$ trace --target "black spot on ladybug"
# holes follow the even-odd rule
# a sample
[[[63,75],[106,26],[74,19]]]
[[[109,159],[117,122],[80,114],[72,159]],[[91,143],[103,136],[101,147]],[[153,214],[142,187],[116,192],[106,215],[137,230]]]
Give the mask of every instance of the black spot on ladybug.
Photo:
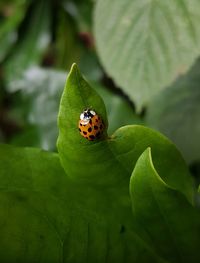
[[[95,139],[95,136],[93,135],[89,135],[89,138],[93,140]]]
[[[80,133],[81,131],[81,129],[79,128]]]
[[[94,126],[94,129],[97,130],[98,130],[98,126]]]
[[[100,129],[104,128],[103,127],[102,123],[100,126]]]
[[[92,128],[90,126],[88,129],[88,132],[91,132],[92,130]]]
[[[96,122],[98,122],[98,119],[96,119]]]
[[[86,135],[87,135],[87,132],[83,131],[83,134]]]
[[[81,126],[82,126],[81,122],[80,125]]]
[[[92,120],[90,119],[89,123],[92,124]]]

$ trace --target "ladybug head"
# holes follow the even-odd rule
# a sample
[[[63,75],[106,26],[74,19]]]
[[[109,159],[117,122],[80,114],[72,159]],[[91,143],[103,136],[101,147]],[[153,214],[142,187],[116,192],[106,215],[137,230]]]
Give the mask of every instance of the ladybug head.
[[[97,114],[92,110],[88,109],[87,109],[83,111],[80,116],[80,120],[87,121],[88,121],[95,115]]]

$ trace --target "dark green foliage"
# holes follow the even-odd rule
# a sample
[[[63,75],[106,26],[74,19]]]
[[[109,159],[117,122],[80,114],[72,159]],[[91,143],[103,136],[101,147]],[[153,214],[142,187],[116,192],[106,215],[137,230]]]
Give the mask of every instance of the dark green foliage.
[[[199,250],[200,236],[199,194],[197,190],[200,180],[199,125],[200,121],[199,94],[199,60],[189,69],[199,54],[200,29],[199,24],[199,0],[180,0],[158,1],[134,0],[62,1],[30,0],[1,0],[0,6],[0,185],[0,263],[39,263],[71,263],[107,262],[126,263],[195,263],[200,262]],[[99,139],[90,141],[81,136],[78,129],[79,115],[85,108],[91,108],[102,118],[104,125],[103,133]],[[169,137],[173,142],[158,132],[147,127],[148,125],[159,130]]]
[[[0,191],[1,208],[0,225],[1,238],[0,245],[0,261],[5,262],[129,262],[148,262],[183,262],[185,258],[190,258],[191,263],[198,259],[198,249],[200,221],[198,211],[192,206],[193,200],[193,185],[185,163],[173,144],[160,134],[142,126],[127,126],[116,131],[110,138],[107,134],[107,118],[104,103],[97,93],[91,88],[81,75],[75,64],[71,70],[62,96],[58,118],[59,131],[58,144],[58,154],[31,148],[17,148],[1,144],[0,151],[1,182]],[[77,126],[80,112],[89,105],[99,113],[105,124],[105,132],[98,141],[88,141],[80,135]],[[149,146],[152,150],[155,169],[152,163]],[[178,220],[181,212],[183,220]],[[159,234],[162,229],[165,237]],[[155,168],[159,173],[161,177],[156,173]],[[129,187],[130,175],[131,182]],[[194,241],[196,246],[192,245]]]

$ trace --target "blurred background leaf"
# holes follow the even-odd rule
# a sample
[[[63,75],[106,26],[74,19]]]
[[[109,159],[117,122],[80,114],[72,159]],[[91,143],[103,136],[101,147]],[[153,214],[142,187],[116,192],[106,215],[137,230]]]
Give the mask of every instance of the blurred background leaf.
[[[56,124],[60,97],[62,92],[64,83],[67,75],[62,72],[57,71],[49,69],[44,69],[37,67],[33,67],[25,71],[21,79],[17,81],[15,81],[14,85],[10,85],[9,88],[12,92],[16,92],[21,91],[21,101],[20,105],[18,104],[15,109],[13,113],[18,109],[22,108],[21,104],[24,105],[24,123],[28,123],[32,126],[31,133],[29,127],[25,134],[27,139],[29,135],[32,138],[32,132],[36,131],[38,141],[35,146],[42,147],[43,149],[54,150],[57,134],[57,122]],[[12,143],[19,145],[24,138],[24,133],[21,139],[21,134],[13,139]]]
[[[136,105],[138,111],[160,90],[164,88],[174,80],[180,72],[184,71],[189,68],[199,53],[200,35],[199,21],[200,13],[200,4],[199,0],[186,1],[172,0],[166,1],[132,0],[116,0],[112,1],[106,0],[99,0],[96,5],[94,17],[94,29],[98,53],[101,61],[109,75],[113,77],[114,80],[130,97]]]
[[[194,65],[188,73],[179,77],[172,85],[162,92],[151,101],[148,106],[146,118],[146,121],[148,125],[159,130],[171,139],[178,147],[189,164],[200,160],[200,99],[200,59],[198,59]]]

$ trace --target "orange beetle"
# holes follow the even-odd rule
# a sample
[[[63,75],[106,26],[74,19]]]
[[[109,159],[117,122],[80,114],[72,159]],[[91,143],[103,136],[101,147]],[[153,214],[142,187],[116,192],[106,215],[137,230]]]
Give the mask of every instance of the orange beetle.
[[[78,123],[78,125],[80,134],[87,139],[92,141],[100,137],[103,131],[104,126],[103,123],[102,119],[97,115],[95,111],[89,109],[85,109],[80,115],[79,125]]]

